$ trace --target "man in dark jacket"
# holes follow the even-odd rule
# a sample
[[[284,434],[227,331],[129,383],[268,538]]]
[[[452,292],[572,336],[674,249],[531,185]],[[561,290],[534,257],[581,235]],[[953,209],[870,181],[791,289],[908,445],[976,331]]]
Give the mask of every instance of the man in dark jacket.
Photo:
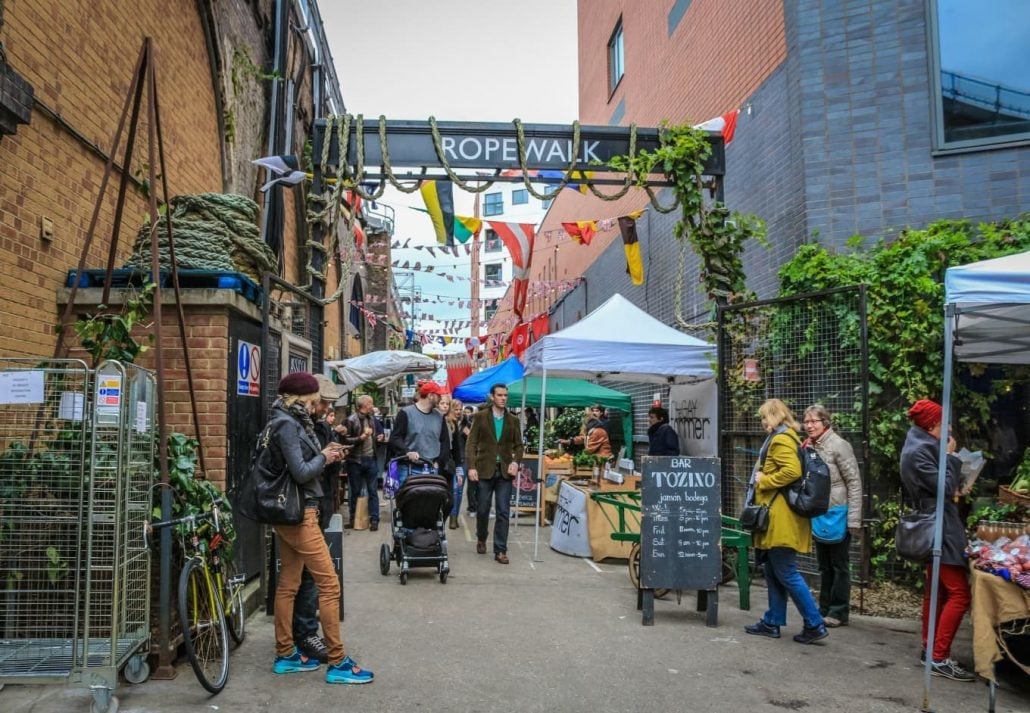
[[[350,519],[347,528],[353,528],[358,498],[364,490],[368,495],[369,531],[377,531],[380,514],[377,488],[379,471],[376,453],[377,436],[373,410],[374,406],[372,396],[362,395],[357,398],[355,410],[346,420],[342,435],[343,443],[352,447],[346,458],[348,482],[350,488],[349,509]]]
[[[953,454],[956,448],[955,439],[948,434],[947,439],[947,457],[943,519],[942,548],[939,577],[939,600],[936,616],[935,638],[932,648],[932,670],[934,674],[959,681],[972,682],[977,678],[950,658],[951,645],[971,601],[968,579],[968,567],[964,555],[967,544],[965,530],[953,497],[961,487],[961,461]],[[935,507],[938,488],[939,452],[942,435],[942,407],[933,401],[923,399],[916,402],[907,413],[913,425],[908,432],[900,460],[902,484],[916,507],[931,509]],[[922,642],[924,654],[928,652],[929,609],[933,567],[929,561],[926,566],[922,623]]]
[[[668,411],[660,406],[655,406],[649,409],[648,415],[650,424],[648,429],[649,447],[648,454],[652,456],[680,456],[680,450],[678,436],[676,432],[669,423]]]
[[[495,519],[493,550],[496,562],[508,565],[507,544],[513,479],[518,472],[524,449],[519,420],[506,409],[508,390],[504,384],[494,384],[490,391],[490,405],[479,410],[474,416],[466,444],[466,459],[469,481],[478,483],[477,538],[477,553],[485,554],[491,502],[494,499]]]

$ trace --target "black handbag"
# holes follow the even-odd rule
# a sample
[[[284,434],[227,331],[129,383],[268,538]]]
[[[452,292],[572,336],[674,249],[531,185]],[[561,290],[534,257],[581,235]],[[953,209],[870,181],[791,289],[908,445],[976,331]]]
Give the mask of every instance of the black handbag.
[[[269,467],[270,455],[268,445],[270,434],[270,428],[266,428],[253,457],[250,470],[241,490],[237,508],[241,514],[261,524],[270,525],[296,525],[303,521],[305,510],[300,491],[300,487],[284,463],[281,472],[274,472]]]
[[[740,518],[741,527],[746,530],[753,533],[763,533],[768,529],[769,519],[769,509],[767,505],[759,505],[751,503],[744,506],[741,513]]]
[[[934,527],[936,519],[936,508],[922,508],[901,514],[895,533],[895,545],[898,556],[904,559],[919,562],[924,562],[931,558],[933,550]]]

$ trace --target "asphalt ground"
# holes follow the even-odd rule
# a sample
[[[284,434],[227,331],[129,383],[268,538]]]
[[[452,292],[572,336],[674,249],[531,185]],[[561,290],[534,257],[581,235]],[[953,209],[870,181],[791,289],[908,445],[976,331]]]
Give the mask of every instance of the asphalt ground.
[[[373,685],[332,687],[324,682],[324,670],[280,676],[271,674],[274,644],[272,619],[261,610],[249,617],[246,642],[232,653],[230,680],[221,694],[210,698],[196,681],[187,662],[180,661],[176,679],[120,685],[116,693],[122,712],[393,711],[481,711],[569,713],[613,711],[890,712],[919,710],[924,696],[917,623],[853,615],[849,626],[833,630],[821,644],[801,646],[789,638],[802,624],[791,606],[783,638],[775,640],[745,635],[741,628],[761,616],[767,597],[760,583],[752,588],[752,611],[739,611],[733,584],[721,590],[718,628],[707,628],[692,593],[656,601],[655,626],[643,627],[624,561],[594,562],[555,553],[547,545],[548,530],[542,527],[538,556],[534,560],[533,528],[524,518],[509,540],[510,566],[476,554],[471,518],[462,515],[462,529],[449,531],[451,575],[445,586],[431,569],[416,570],[402,587],[393,567],[389,576],[379,574],[379,545],[390,540],[388,526],[377,532],[347,531],[345,542],[345,621],[342,628],[348,653],[377,675]],[[69,713],[89,710],[92,698],[87,689],[71,685],[7,686],[0,693],[1,713]],[[987,686],[933,678],[930,701],[935,711],[987,711]],[[998,697],[998,712],[1030,711],[1030,691],[1024,678],[1004,678]],[[965,622],[953,652],[960,661],[971,663],[969,620]]]

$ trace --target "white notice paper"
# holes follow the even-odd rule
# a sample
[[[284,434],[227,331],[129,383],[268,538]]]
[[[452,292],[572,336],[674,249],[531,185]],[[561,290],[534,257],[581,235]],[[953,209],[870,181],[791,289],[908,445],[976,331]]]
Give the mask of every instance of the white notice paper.
[[[44,372],[40,370],[31,371],[0,371],[0,404],[42,404],[44,400]]]

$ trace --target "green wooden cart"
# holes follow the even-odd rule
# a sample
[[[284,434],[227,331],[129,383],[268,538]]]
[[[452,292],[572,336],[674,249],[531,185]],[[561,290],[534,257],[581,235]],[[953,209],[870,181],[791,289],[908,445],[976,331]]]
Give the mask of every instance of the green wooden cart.
[[[750,573],[748,551],[751,545],[751,534],[741,528],[739,520],[722,514],[721,544],[723,556],[723,584],[736,578],[739,592],[739,606],[741,610],[750,610]],[[634,587],[639,590],[640,534],[629,530],[627,517],[631,513],[636,513],[635,518],[638,524],[641,510],[640,503],[641,492],[637,490],[595,492],[590,495],[596,502],[611,506],[617,514],[613,519],[606,509],[601,509],[612,528],[611,538],[616,541],[632,543],[629,565],[629,575]],[[654,595],[659,598],[668,594],[669,589],[657,589]]]

